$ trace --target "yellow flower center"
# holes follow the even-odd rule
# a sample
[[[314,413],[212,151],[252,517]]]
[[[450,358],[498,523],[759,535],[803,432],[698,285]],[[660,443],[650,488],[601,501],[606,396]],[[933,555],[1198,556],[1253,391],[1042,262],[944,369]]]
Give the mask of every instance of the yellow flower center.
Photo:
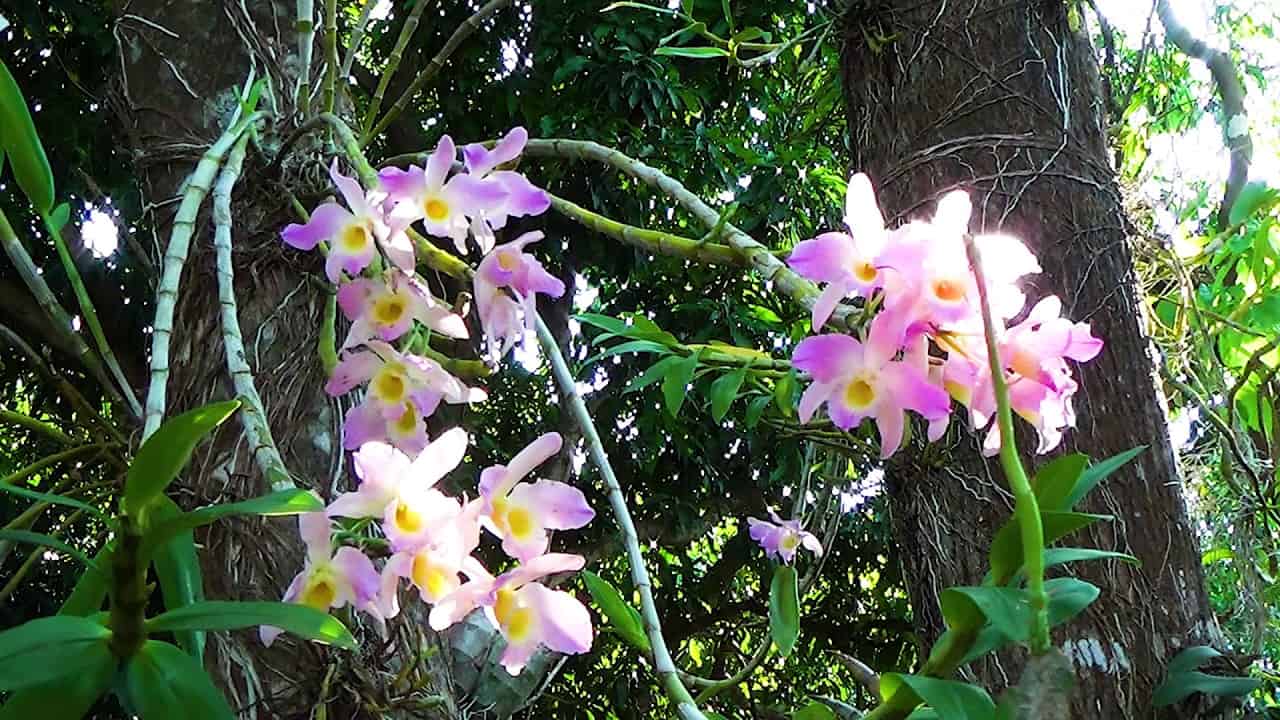
[[[867,408],[875,401],[876,397],[875,389],[866,380],[859,378],[849,383],[845,390],[845,400],[848,405],[855,409],[861,410]]]
[[[934,279],[932,286],[932,292],[937,299],[946,303],[957,303],[963,300],[966,295],[966,289],[963,283],[953,279],[944,278]]]
[[[534,524],[532,515],[527,509],[520,507],[515,507],[507,511],[506,516],[506,523],[511,534],[518,538],[524,538],[529,536],[532,532],[534,528]]]
[[[450,207],[446,202],[437,197],[430,197],[423,202],[423,210],[427,218],[433,221],[438,222],[442,221],[448,217],[450,213]]]
[[[503,251],[498,254],[498,264],[501,269],[505,271],[513,271],[520,265],[519,256],[515,253]]]
[[[339,243],[343,251],[350,255],[365,250],[370,245],[371,234],[367,225],[363,223],[353,223],[345,227],[340,234]]]
[[[423,589],[433,598],[441,598],[457,586],[457,575],[452,575],[445,569],[433,563],[426,554],[419,554],[414,559],[412,569],[412,577],[414,584]]]
[[[794,550],[799,546],[800,542],[799,535],[788,533],[783,538],[781,542],[782,548],[789,551]]]
[[[388,363],[381,368],[371,384],[371,390],[375,397],[382,402],[391,405],[397,405],[403,402],[408,388],[408,384],[402,368],[396,363]]]
[[[858,280],[864,283],[871,283],[877,278],[878,274],[877,268],[869,262],[865,261],[861,261],[855,264],[854,273]]]
[[[396,527],[401,531],[407,534],[417,534],[423,529],[425,522],[421,514],[410,506],[403,502],[398,502],[394,517]]]
[[[407,302],[403,297],[397,294],[380,296],[374,303],[372,314],[376,322],[382,325],[394,325],[402,319],[407,309]]]
[[[534,617],[531,609],[519,606],[514,590],[503,588],[497,592],[497,596],[494,608],[494,614],[502,627],[509,642],[519,643],[526,640],[534,627]]]
[[[336,597],[336,589],[331,581],[327,577],[308,584],[303,593],[300,602],[305,605],[321,611],[327,612],[333,604]]]
[[[406,403],[404,412],[395,421],[393,425],[394,430],[403,435],[407,435],[412,433],[416,430],[418,418],[416,407],[411,403]]]

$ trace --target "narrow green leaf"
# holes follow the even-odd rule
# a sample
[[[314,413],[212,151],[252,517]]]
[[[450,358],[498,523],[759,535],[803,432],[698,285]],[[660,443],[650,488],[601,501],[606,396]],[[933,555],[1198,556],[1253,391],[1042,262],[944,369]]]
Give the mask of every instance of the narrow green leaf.
[[[60,615],[37,619],[0,633],[0,691],[9,691],[53,683],[64,677],[72,677],[110,661],[111,652],[107,644],[112,633],[106,627],[88,618]]]
[[[729,29],[729,33],[732,34],[735,32],[735,26],[730,5],[730,0],[722,0],[722,11]]]
[[[645,372],[631,380],[622,392],[626,394],[640,390],[652,384],[665,376],[672,366],[685,359],[681,356],[669,356],[659,360],[649,367]]]
[[[665,353],[670,350],[665,346],[648,340],[634,340],[615,345],[587,359],[583,364],[585,366],[590,365],[603,359],[632,352]]]
[[[989,557],[990,569],[987,578],[998,585],[1006,584],[1023,564],[1023,553],[1021,537],[1016,518],[1011,517],[997,532],[993,539]],[[1069,534],[1099,521],[1114,519],[1110,516],[1085,513],[1062,511],[1042,511],[1041,515],[1044,535],[1044,541],[1047,545]]]
[[[1096,485],[1133,459],[1146,450],[1147,446],[1142,445],[1116,455],[1094,464],[1085,469],[1074,489],[1065,502],[1064,508],[1072,508],[1084,498]]]
[[[202,573],[195,547],[193,533],[188,529],[176,533],[169,539],[156,547],[152,555],[152,561],[160,587],[165,609],[172,611],[203,601]],[[204,633],[197,629],[185,629],[175,632],[175,639],[198,663],[202,665],[205,642]],[[181,516],[182,512],[169,497],[161,495],[153,516],[157,522],[164,523]]]
[[[1048,613],[1050,626],[1055,627],[1071,620],[1096,600],[1100,593],[1100,589],[1091,583],[1071,577],[1049,579],[1045,584],[1045,589],[1048,596]]]
[[[1185,648],[1172,658],[1167,665],[1167,671],[1169,675],[1197,670],[1205,663],[1211,660],[1222,656],[1221,652],[1209,646],[1199,645]]]
[[[600,314],[590,313],[584,313],[573,316],[578,321],[601,329],[614,334],[622,334],[626,331],[627,327],[625,320]]]
[[[949,720],[991,720],[995,711],[995,703],[984,689],[965,683],[913,675],[894,674],[901,682],[912,690],[942,718]]]
[[[240,515],[254,515],[271,517],[294,515],[322,510],[325,504],[310,490],[293,488],[238,502],[218,504],[202,507],[192,511],[168,516],[161,520],[156,520],[146,532],[145,541],[149,547],[157,547],[184,531],[189,531],[226,517]]]
[[[204,437],[234,413],[240,405],[238,399],[204,406],[175,417],[163,423],[139,449],[127,473],[123,504],[124,510],[133,516],[144,512],[146,507],[160,496],[186,465],[195,449]]]
[[[72,591],[58,611],[59,615],[89,616],[102,610],[107,593],[108,576],[105,569],[110,569],[114,550],[114,543],[108,543],[99,550],[93,561],[93,565],[87,568],[76,583]]]
[[[1085,454],[1074,453],[1056,458],[1037,471],[1033,480],[1034,493],[1042,510],[1067,510],[1065,503],[1088,464],[1089,460]]]
[[[1048,548],[1043,555],[1046,568],[1069,563],[1083,561],[1113,559],[1128,563],[1136,566],[1141,564],[1136,557],[1124,553],[1088,548]]]
[[[143,720],[233,720],[235,716],[225,699],[212,683],[203,668],[189,656],[170,644],[149,639],[125,666],[125,688],[130,704]]]
[[[70,218],[70,206],[66,202],[58,204],[49,214],[48,222],[52,231],[59,232],[65,227]]]
[[[53,176],[43,147],[38,136],[25,99],[14,78],[4,63],[0,60],[0,147],[4,148],[17,183],[38,211],[46,215],[53,207],[55,196]]]
[[[596,604],[611,624],[614,630],[626,641],[644,653],[648,653],[651,648],[640,614],[632,605],[625,600],[617,589],[601,577],[590,571],[584,571],[582,574],[588,590]]]
[[[722,422],[736,397],[740,388],[746,378],[746,368],[741,368],[720,377],[712,383],[710,390],[712,415],[717,423]]]
[[[688,392],[688,387],[692,380],[698,364],[699,353],[695,353],[678,361],[670,366],[663,377],[662,390],[667,410],[673,417],[678,416]]]
[[[660,39],[659,46],[664,46],[683,35],[689,32],[700,33],[706,30],[706,23],[700,22],[694,22]]]
[[[745,422],[748,428],[755,428],[758,424],[765,410],[773,398],[768,395],[762,395],[754,398],[749,402],[745,416]]]
[[[40,502],[61,505],[82,510],[110,524],[114,525],[113,521],[100,509],[78,500],[57,494],[40,492],[21,486],[9,484],[0,484],[0,491],[16,495]]]
[[[792,714],[792,720],[836,720],[837,716],[831,709],[822,703],[812,700],[809,704]]]
[[[93,563],[84,553],[59,539],[45,534],[23,530],[16,530],[0,529],[0,540],[6,540],[12,542],[48,547],[67,555],[87,566],[92,567]]]
[[[797,642],[800,630],[799,599],[798,595],[797,574],[793,566],[779,565],[775,571],[771,584],[769,614],[771,636],[781,655],[785,657],[789,655]]]
[[[85,717],[97,700],[108,691],[115,676],[118,662],[110,652],[91,651],[91,663],[70,674],[48,683],[30,686],[11,694],[0,708],[0,720],[78,720]]]
[[[723,49],[716,47],[678,47],[664,46],[656,49],[654,55],[681,57],[685,58],[702,59],[725,57],[729,57],[730,53]]]
[[[1222,677],[1209,675],[1198,671],[1171,674],[1154,692],[1152,702],[1153,706],[1158,708],[1176,704],[1194,693],[1203,693],[1209,695],[1225,697],[1236,697],[1248,694],[1260,687],[1261,683],[1259,679],[1244,677]]]
[[[354,638],[342,622],[330,615],[305,605],[270,601],[241,602],[227,601],[204,601],[166,612],[147,621],[147,632],[211,631],[239,629],[267,625],[277,627],[306,639],[347,649],[353,649],[357,646]]]
[[[778,379],[774,387],[774,400],[783,417],[790,418],[794,415],[795,409],[794,395],[797,387],[796,372],[792,371]]]

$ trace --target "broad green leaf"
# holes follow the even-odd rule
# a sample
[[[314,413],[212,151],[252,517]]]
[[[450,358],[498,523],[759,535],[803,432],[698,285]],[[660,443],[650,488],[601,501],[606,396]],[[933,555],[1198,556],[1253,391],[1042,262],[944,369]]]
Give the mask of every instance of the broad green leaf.
[[[49,683],[27,687],[11,694],[0,708],[0,720],[78,720],[85,717],[96,701],[109,690],[116,673],[118,662],[109,651],[104,652],[91,652],[92,659],[97,663],[78,668],[76,672]]]
[[[681,57],[685,58],[702,59],[725,57],[729,57],[730,53],[723,49],[716,47],[679,47],[663,46],[654,51],[654,55]]]
[[[163,423],[149,439],[140,447],[131,464],[126,477],[123,507],[128,514],[136,516],[160,496],[186,465],[197,445],[214,429],[234,413],[240,405],[238,399],[204,406],[175,417]]]
[[[795,411],[794,394],[797,387],[797,382],[794,370],[777,380],[774,387],[774,400],[779,410],[784,417],[791,418]]]
[[[53,232],[60,232],[66,225],[70,218],[70,207],[66,202],[58,204],[49,214],[48,221],[50,228]]]
[[[746,378],[746,368],[741,368],[722,376],[712,383],[710,390],[712,415],[717,423],[722,422],[736,397],[740,388]]]
[[[663,378],[662,385],[662,390],[667,410],[673,417],[678,416],[688,392],[688,387],[692,380],[698,364],[699,353],[695,353],[683,358],[669,366]]]
[[[1229,211],[1229,224],[1234,225],[1241,224],[1250,218],[1261,208],[1265,209],[1275,204],[1280,197],[1280,192],[1267,186],[1264,181],[1255,181],[1245,184]]]
[[[768,395],[762,395],[754,398],[749,402],[745,415],[745,422],[748,428],[752,428],[756,427],[765,410],[773,398]]]
[[[84,511],[95,517],[112,524],[112,520],[101,510],[76,499],[56,494],[39,492],[28,488],[10,484],[0,484],[0,491],[31,499],[36,501],[76,508]]]
[[[1123,452],[1092,465],[1085,469],[1075,487],[1067,499],[1063,507],[1072,508],[1078,503],[1099,483],[1147,449],[1142,445]]]
[[[165,608],[171,611],[186,607],[203,600],[202,573],[196,551],[192,531],[188,529],[178,532],[163,543],[158,545],[152,554],[152,561],[159,584]],[[197,629],[186,629],[175,632],[175,639],[198,663],[202,665],[205,642],[204,633]],[[161,495],[154,515],[156,521],[162,523],[181,516],[182,512],[169,497]]]
[[[1261,680],[1247,677],[1219,677],[1196,671],[1169,674],[1171,675],[1153,692],[1152,705],[1158,708],[1175,704],[1196,692],[1214,696],[1229,697],[1236,697],[1245,695],[1254,691],[1261,685]]]
[[[770,630],[773,641],[783,658],[788,656],[797,642],[800,630],[799,599],[798,595],[797,574],[793,566],[779,565],[774,573],[771,585],[769,610]]]
[[[792,720],[836,720],[837,716],[831,709],[822,703],[815,701],[811,701],[808,705],[792,714]]]
[[[129,702],[142,720],[234,720],[235,715],[220,692],[212,683],[202,667],[192,658],[173,645],[155,640],[148,640],[126,665],[124,682]]]
[[[1088,457],[1080,453],[1075,453],[1056,458],[1038,470],[1033,480],[1034,493],[1042,510],[1069,510],[1065,503],[1088,463]]]
[[[1006,587],[978,586],[946,588],[941,597],[941,606],[949,628],[955,630],[973,627],[983,623],[975,621],[974,609],[1004,636],[1021,641],[1029,637],[1031,622],[1031,609],[1025,591]]]
[[[230,630],[267,625],[277,627],[306,639],[347,649],[353,649],[357,646],[354,638],[342,622],[330,615],[305,605],[270,601],[239,602],[231,601],[205,601],[168,611],[147,621],[147,632],[211,631]]]
[[[582,574],[588,590],[601,611],[610,622],[614,630],[626,641],[643,652],[648,653],[651,648],[640,614],[632,605],[625,600],[617,589],[601,577],[590,571],[584,571]]]
[[[0,60],[0,147],[4,148],[17,183],[38,211],[46,215],[53,207],[55,196],[53,176],[43,147],[36,131],[24,96],[4,62]]]
[[[271,517],[295,515],[324,509],[323,502],[310,490],[293,488],[242,501],[205,506],[189,512],[166,516],[163,520],[156,520],[147,531],[145,540],[149,547],[154,547],[166,542],[180,533],[209,524],[221,518],[238,515],[254,515]]]
[[[900,683],[910,688],[943,719],[950,720],[991,720],[995,711],[995,703],[984,689],[965,683],[913,675],[892,674],[899,679]]]
[[[5,540],[11,542],[47,547],[68,555],[87,566],[92,567],[93,563],[84,553],[59,539],[45,534],[23,530],[16,530],[0,529],[0,540]]]
[[[87,618],[65,615],[37,619],[0,633],[0,691],[8,691],[52,683],[64,677],[73,677],[109,662],[112,656],[108,643],[112,632],[99,623]]]
[[[1096,600],[1101,590],[1095,585],[1076,578],[1065,577],[1046,580],[1045,588],[1048,599],[1048,613],[1050,626],[1055,627],[1071,620]]]
[[[1167,671],[1169,675],[1196,670],[1208,661],[1222,656],[1221,652],[1209,646],[1200,645],[1184,648],[1168,662]]]
[[[632,379],[624,389],[624,394],[640,390],[663,378],[673,365],[686,359],[681,356],[669,356],[659,360],[652,365],[642,374]]]
[[[1015,516],[1011,517],[997,532],[993,539],[989,557],[990,569],[987,579],[997,585],[1005,585],[1023,564],[1023,552],[1020,530]],[[1114,519],[1110,516],[1066,511],[1041,511],[1044,541],[1047,545],[1069,534],[1099,521]]]

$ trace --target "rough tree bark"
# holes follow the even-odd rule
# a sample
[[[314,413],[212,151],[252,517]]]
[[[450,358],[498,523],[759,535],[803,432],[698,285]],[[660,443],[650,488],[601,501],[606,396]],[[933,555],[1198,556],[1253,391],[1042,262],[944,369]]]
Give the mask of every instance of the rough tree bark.
[[[1007,2],[999,0],[854,0],[845,17],[842,65],[854,168],[869,172],[887,214],[900,221],[923,213],[943,192],[960,186],[974,197],[975,227],[1008,232],[1024,239],[1039,257],[1045,272],[1031,281],[1030,297],[1061,294],[1068,316],[1089,322],[1108,345],[1100,357],[1079,370],[1078,429],[1068,434],[1063,451],[1078,449],[1100,459],[1142,444],[1149,450],[1092,494],[1084,509],[1115,515],[1116,521],[1072,538],[1070,544],[1114,549],[1136,555],[1142,567],[1106,562],[1079,571],[1104,590],[1099,601],[1054,637],[1078,671],[1071,715],[1076,718],[1151,718],[1150,698],[1168,660],[1183,646],[1217,641],[1216,624],[1207,601],[1197,542],[1186,509],[1136,285],[1122,200],[1108,156],[1104,103],[1092,46],[1062,0]],[[992,530],[1010,515],[1011,501],[997,466],[982,459],[965,431],[952,431],[950,452],[940,461],[921,454],[895,464],[888,472],[890,503],[918,629],[924,642],[933,642],[943,627],[937,596],[942,587],[980,583]],[[1012,652],[973,668],[977,680],[995,691],[1017,680],[1023,656]],[[892,38],[875,46],[867,38]]]

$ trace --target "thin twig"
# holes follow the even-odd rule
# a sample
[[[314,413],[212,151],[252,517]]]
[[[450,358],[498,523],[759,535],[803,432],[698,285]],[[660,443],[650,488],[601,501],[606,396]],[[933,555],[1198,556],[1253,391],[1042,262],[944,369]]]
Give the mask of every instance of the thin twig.
[[[404,51],[416,30],[421,16],[429,4],[429,0],[420,0],[406,18],[382,73],[377,87],[366,111],[364,120],[361,126],[362,135],[367,138],[370,130],[380,111],[386,92],[391,80],[401,63]]]
[[[373,9],[379,4],[377,0],[365,0],[362,10],[350,38],[339,74],[341,82],[347,83],[356,54],[367,32]]]
[[[686,720],[707,720],[682,682],[663,636],[650,581],[645,565],[636,530],[624,496],[593,421],[577,388],[575,379],[569,369],[556,341],[540,316],[535,315],[536,330],[539,342],[550,361],[554,376],[582,433],[590,455],[608,489],[609,501],[621,532],[631,568],[632,581],[640,595],[642,615],[654,656],[654,669],[672,702],[676,704],[679,715]]]
[[[241,173],[249,133],[244,133],[230,151],[212,192],[212,207],[217,268],[218,293],[221,310],[221,321],[228,368],[236,392],[242,402],[240,417],[254,458],[273,491],[289,489],[294,486],[270,431],[264,407],[247,360],[239,325],[232,258],[232,230],[231,193]]]
[[[23,427],[27,429],[44,435],[61,444],[68,445],[73,445],[76,441],[51,424],[18,412],[0,408],[0,422],[5,422]]]

